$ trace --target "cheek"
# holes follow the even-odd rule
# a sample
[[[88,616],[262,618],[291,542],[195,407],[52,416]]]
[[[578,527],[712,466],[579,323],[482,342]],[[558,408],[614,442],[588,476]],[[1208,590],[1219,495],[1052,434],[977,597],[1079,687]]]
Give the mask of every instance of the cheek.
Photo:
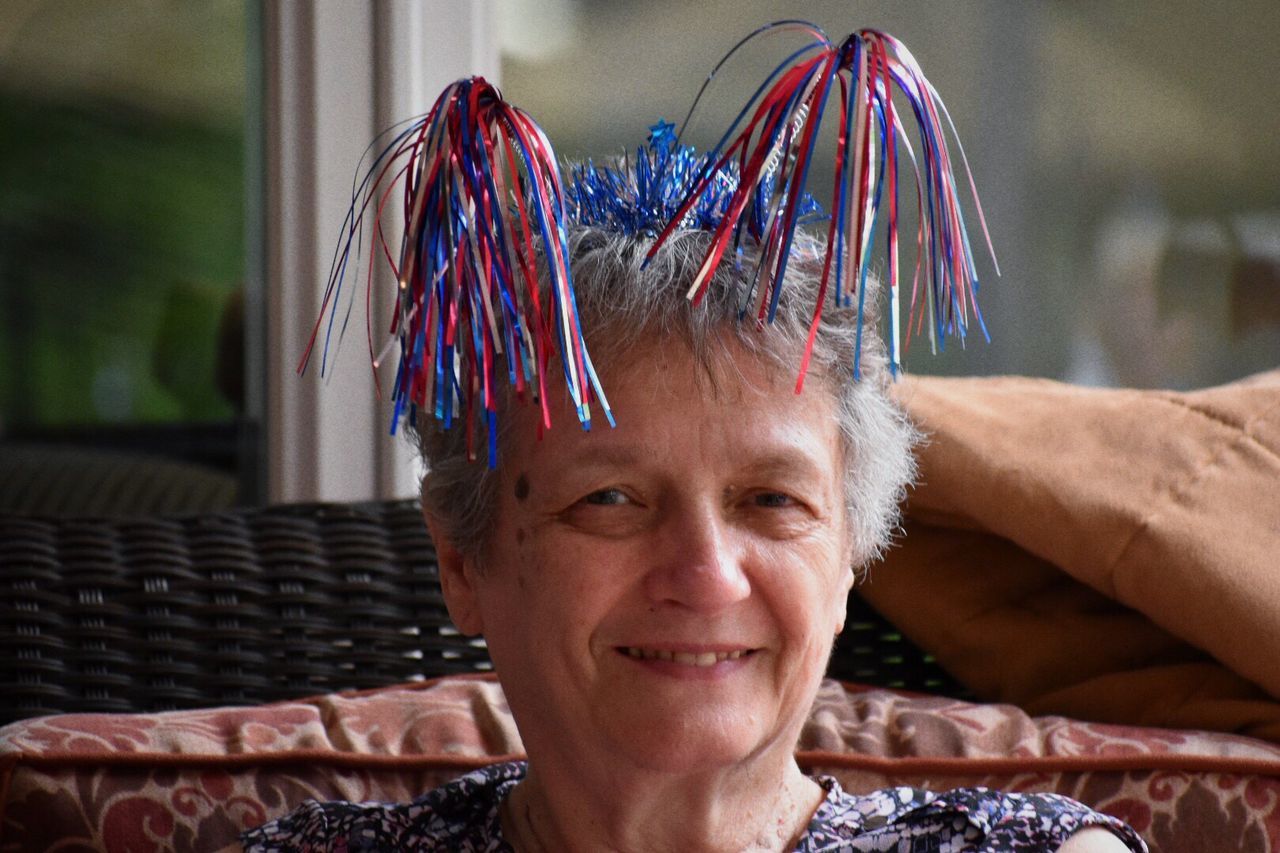
[[[821,645],[832,639],[839,629],[846,609],[847,587],[845,580],[850,574],[843,561],[839,547],[824,545],[785,554],[764,554],[764,559],[778,570],[769,573],[769,596],[786,632],[805,639],[806,645]]]
[[[536,534],[531,533],[529,529],[523,526],[518,526],[513,534],[514,546],[512,553],[513,568],[516,574],[517,584],[522,593],[531,589],[540,590],[547,582],[549,573],[544,562],[540,557]]]
[[[553,525],[540,523],[535,519],[523,519],[510,534],[515,546],[510,551],[519,585],[527,596],[527,606],[560,609],[565,602],[585,602],[601,579],[601,573],[595,570],[598,563],[586,550],[556,534]]]
[[[500,506],[485,554],[482,576],[492,606],[507,609],[520,607],[524,597],[537,588],[539,573],[536,566],[536,555],[532,547],[536,537],[526,513],[517,506]]]

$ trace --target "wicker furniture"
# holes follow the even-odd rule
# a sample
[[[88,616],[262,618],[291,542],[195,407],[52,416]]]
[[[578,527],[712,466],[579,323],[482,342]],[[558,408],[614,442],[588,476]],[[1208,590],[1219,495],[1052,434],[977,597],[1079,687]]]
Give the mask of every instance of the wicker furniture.
[[[440,593],[432,546],[416,504],[405,501],[354,505],[292,505],[168,519],[68,519],[0,517],[0,723],[56,712],[145,711],[262,703],[341,690],[369,688],[445,674],[489,669],[484,643],[458,635],[451,627]],[[850,617],[829,670],[834,678],[961,696],[962,688],[853,594],[849,599]]]

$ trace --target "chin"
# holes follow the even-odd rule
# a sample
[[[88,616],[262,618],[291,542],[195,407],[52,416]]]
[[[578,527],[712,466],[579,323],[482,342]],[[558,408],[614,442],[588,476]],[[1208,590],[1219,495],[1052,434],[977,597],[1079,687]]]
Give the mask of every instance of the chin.
[[[722,746],[699,743],[696,748],[685,748],[684,744],[675,745],[668,741],[648,750],[641,749],[639,744],[629,744],[626,748],[631,763],[643,770],[675,776],[694,776],[721,771],[734,766],[741,765],[752,755],[752,751],[727,744]]]
[[[612,737],[616,749],[624,753],[631,763],[650,771],[679,775],[717,771],[752,760],[776,746],[790,756],[795,738],[788,733],[786,742],[760,727],[764,714],[735,708],[729,712],[705,709],[650,720],[648,725],[627,726]]]

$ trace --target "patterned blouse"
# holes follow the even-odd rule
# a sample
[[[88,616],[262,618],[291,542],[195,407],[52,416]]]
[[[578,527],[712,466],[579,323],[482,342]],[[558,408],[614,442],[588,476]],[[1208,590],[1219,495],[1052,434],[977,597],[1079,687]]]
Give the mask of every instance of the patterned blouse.
[[[1102,826],[1116,834],[1136,853],[1145,853],[1147,847],[1134,831],[1117,819],[1094,811],[1069,798],[1054,794],[1005,794],[980,788],[958,789],[940,795],[908,787],[888,788],[859,797],[845,793],[833,777],[818,777],[827,794],[797,846],[796,853],[825,853],[829,851],[901,851],[905,853],[942,853],[1055,850],[1072,834],[1083,827]],[[404,805],[307,802],[293,813],[243,834],[246,853],[363,853],[367,851],[413,851],[425,853],[513,853],[502,834],[499,807],[504,798],[525,775],[523,761],[481,768]]]

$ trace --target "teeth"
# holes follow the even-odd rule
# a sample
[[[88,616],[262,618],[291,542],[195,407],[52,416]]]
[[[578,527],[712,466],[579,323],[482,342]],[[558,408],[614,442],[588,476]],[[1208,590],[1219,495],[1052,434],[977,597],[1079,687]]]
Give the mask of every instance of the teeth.
[[[737,650],[730,652],[707,652],[703,653],[673,652],[668,650],[646,649],[635,647],[625,647],[624,652],[632,658],[646,660],[661,660],[689,666],[706,667],[728,660],[737,660],[745,654],[745,650]]]

